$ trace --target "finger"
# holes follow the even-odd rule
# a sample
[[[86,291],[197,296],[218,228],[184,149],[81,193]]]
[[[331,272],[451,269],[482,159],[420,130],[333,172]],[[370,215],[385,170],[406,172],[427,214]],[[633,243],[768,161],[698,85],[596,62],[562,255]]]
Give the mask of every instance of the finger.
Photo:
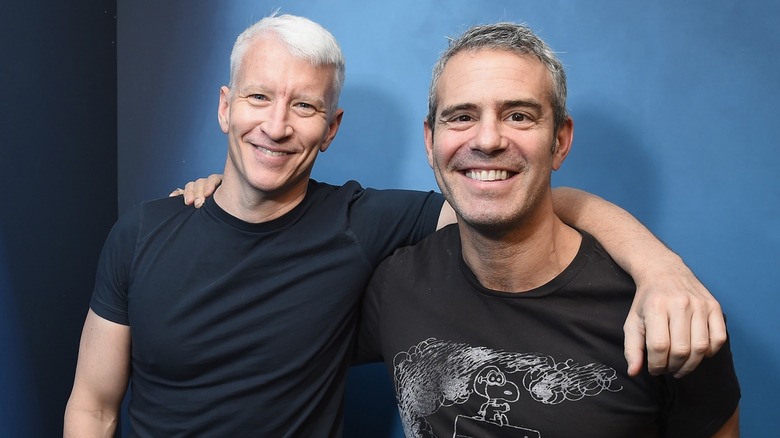
[[[728,337],[725,319],[720,306],[716,301],[715,306],[709,313],[708,320],[709,348],[706,354],[709,357],[715,354],[725,343]]]
[[[645,352],[645,332],[641,318],[636,317],[634,313],[631,312],[624,325],[624,353],[627,363],[627,371],[629,376],[635,376],[640,373],[643,363]]]
[[[701,362],[705,355],[709,350],[710,345],[708,324],[706,312],[705,308],[694,310],[690,322],[690,349],[687,357],[678,368],[674,359],[670,360],[669,372],[673,373],[675,378],[679,378],[688,374],[696,368]]]
[[[692,352],[692,325],[694,324],[693,315],[699,314],[699,324],[707,324],[704,320],[704,310],[701,305],[697,308],[698,312],[694,311],[693,305],[697,303],[687,299],[682,299],[669,309],[669,335],[670,339],[669,354],[667,365],[667,372],[674,373],[681,369],[691,356]],[[694,361],[698,364],[694,356]],[[697,330],[701,330],[700,326]]]
[[[656,312],[646,312],[645,319],[646,341],[648,369],[651,375],[658,375],[666,372],[668,364],[670,343],[669,324],[669,320],[666,312]]]
[[[204,194],[204,187],[206,180],[207,179],[199,178],[193,184],[193,195],[195,199],[202,199],[205,197]]]
[[[206,180],[207,184],[204,184],[202,193],[201,194],[203,198],[209,197],[215,192],[217,187],[222,183],[222,175],[218,174],[211,174]]]
[[[169,194],[169,197],[173,197],[182,195],[184,192],[185,191],[181,188],[177,188]]]
[[[193,190],[194,184],[193,182],[189,182],[185,185],[184,192],[184,201],[186,205],[193,205],[193,204],[195,200],[194,192]]]

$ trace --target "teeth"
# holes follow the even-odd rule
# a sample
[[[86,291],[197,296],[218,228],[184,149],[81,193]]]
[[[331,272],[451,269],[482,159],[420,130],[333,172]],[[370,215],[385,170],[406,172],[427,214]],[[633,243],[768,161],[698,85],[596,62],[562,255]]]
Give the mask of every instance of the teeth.
[[[486,181],[503,180],[507,179],[507,170],[473,170],[471,171],[467,171],[465,175],[468,178],[481,181]]]
[[[271,151],[267,149],[260,147],[258,147],[263,153],[267,155],[276,157],[286,155],[288,154],[285,152],[277,152]]]

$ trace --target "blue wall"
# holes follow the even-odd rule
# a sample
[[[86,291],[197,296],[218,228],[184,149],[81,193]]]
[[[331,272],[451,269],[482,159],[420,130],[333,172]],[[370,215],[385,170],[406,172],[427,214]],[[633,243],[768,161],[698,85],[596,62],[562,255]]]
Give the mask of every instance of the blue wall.
[[[524,2],[516,0],[426,2],[244,1],[209,2],[126,0],[118,4],[119,210],[145,198],[159,197],[190,179],[223,170],[226,142],[216,123],[218,87],[227,82],[229,51],[238,32],[279,5],[283,11],[308,16],[329,28],[342,44],[347,60],[347,80],[341,102],[347,113],[336,143],[318,160],[315,178],[337,183],[352,177],[374,187],[436,188],[423,154],[422,127],[430,69],[449,36],[477,23],[501,20],[526,21],[558,51],[569,72],[570,108],[576,124],[574,149],[555,183],[583,188],[616,202],[635,214],[683,257],[720,300],[728,314],[735,360],[743,388],[742,427],[745,436],[763,436],[780,428],[773,397],[780,392],[779,298],[780,270],[780,149],[778,145],[780,30],[776,22],[780,7],[774,0],[748,1],[628,2],[621,0]],[[369,367],[352,374],[361,384],[351,386],[349,427],[354,437],[366,434],[372,420],[391,436],[400,435],[386,399],[354,388],[375,381],[388,397],[384,373]],[[369,400],[385,407],[365,408]]]

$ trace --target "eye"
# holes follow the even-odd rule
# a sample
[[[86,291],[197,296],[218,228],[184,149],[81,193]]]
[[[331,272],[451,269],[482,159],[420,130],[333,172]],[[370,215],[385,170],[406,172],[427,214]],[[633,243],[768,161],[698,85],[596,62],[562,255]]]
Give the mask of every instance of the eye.
[[[446,119],[442,122],[449,124],[458,124],[469,123],[474,121],[473,117],[467,114],[457,114]]]
[[[442,116],[439,120],[438,124],[445,126],[449,129],[456,131],[462,131],[467,130],[477,122],[475,117],[468,113],[456,113],[454,114],[442,114]]]
[[[307,102],[297,102],[293,104],[293,108],[299,115],[304,116],[309,116],[314,115],[317,111],[317,107]]]
[[[509,117],[510,120],[514,122],[523,122],[528,120],[528,118],[525,114],[519,113],[512,113]]]
[[[262,94],[251,94],[247,96],[247,99],[250,103],[254,104],[258,104],[267,102],[270,100],[266,95]]]
[[[511,112],[506,116],[504,120],[508,123],[517,128],[522,129],[529,128],[538,122],[532,116],[525,112]]]

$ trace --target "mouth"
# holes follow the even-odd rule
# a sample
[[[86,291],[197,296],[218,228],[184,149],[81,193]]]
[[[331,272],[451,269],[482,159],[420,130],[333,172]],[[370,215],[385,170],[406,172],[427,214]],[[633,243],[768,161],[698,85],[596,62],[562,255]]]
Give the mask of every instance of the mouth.
[[[481,170],[476,170],[472,169],[464,172],[464,174],[467,178],[479,181],[502,181],[512,176],[507,170],[498,170],[494,169],[488,170],[485,169]]]
[[[274,157],[278,157],[282,156],[289,155],[289,153],[281,151],[273,151],[257,145],[254,145],[255,149],[261,153],[268,156]]]

